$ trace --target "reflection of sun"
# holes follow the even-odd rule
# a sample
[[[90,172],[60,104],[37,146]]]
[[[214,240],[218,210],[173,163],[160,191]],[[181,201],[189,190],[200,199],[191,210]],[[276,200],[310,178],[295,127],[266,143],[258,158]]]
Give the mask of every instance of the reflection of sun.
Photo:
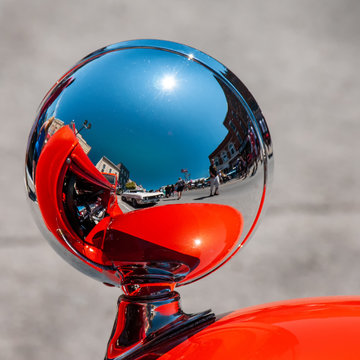
[[[169,90],[173,89],[176,84],[176,82],[174,76],[170,75],[167,75],[163,77],[161,81],[162,88],[165,90]]]
[[[195,239],[194,242],[195,246],[199,246],[201,243],[201,239]]]

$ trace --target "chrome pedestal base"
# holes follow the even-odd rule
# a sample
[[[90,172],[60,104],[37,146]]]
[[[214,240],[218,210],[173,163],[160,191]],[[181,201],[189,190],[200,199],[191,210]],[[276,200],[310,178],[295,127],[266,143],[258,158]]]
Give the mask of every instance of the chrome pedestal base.
[[[111,336],[109,340],[105,360],[136,359],[136,358],[147,359],[155,359],[162,354],[162,347],[168,348],[170,343],[180,336],[186,335],[186,331],[191,333],[199,327],[201,328],[215,321],[215,315],[209,310],[196,314],[187,314],[182,311],[179,304],[180,296],[177,292],[172,292],[164,296],[156,298],[127,296],[125,295],[120,296],[118,302],[118,310]]]

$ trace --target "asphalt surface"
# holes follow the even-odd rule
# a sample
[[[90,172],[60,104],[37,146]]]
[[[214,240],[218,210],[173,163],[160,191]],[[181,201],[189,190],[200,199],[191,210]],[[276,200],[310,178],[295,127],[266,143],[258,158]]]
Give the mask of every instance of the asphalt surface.
[[[86,1],[0,0],[0,144],[1,154],[0,197],[0,349],[1,359],[54,360],[73,358],[79,360],[103,358],[115,315],[117,297],[121,294],[120,290],[106,287],[79,273],[59,258],[40,235],[26,204],[23,182],[23,169],[26,141],[39,103],[52,84],[73,64],[92,51],[118,41],[140,38],[160,38],[184,43],[200,49],[227,65],[249,88],[259,103],[268,122],[274,143],[275,173],[268,210],[256,234],[244,249],[219,271],[196,283],[180,288],[184,311],[193,312],[211,308],[218,314],[236,308],[283,299],[316,296],[360,294],[360,246],[358,228],[360,212],[358,142],[360,131],[360,75],[359,68],[360,48],[360,4],[357,0],[283,1],[277,0],[269,2],[228,0],[138,1],[110,0],[90,3]]]

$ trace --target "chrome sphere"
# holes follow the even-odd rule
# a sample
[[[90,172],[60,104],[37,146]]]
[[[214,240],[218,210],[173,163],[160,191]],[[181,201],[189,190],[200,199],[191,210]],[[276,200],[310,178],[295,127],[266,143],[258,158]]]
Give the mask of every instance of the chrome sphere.
[[[64,259],[84,273],[110,285],[127,286],[129,291],[136,291],[138,284],[166,282],[181,285],[199,279],[222,265],[248,240],[258,222],[268,190],[269,177],[272,166],[272,144],[268,128],[257,102],[240,80],[222,64],[196,49],[172,42],[156,40],[135,40],[116,44],[100,49],[85,57],[56,82],[42,101],[28,140],[26,159],[26,189],[36,218],[47,240]]]

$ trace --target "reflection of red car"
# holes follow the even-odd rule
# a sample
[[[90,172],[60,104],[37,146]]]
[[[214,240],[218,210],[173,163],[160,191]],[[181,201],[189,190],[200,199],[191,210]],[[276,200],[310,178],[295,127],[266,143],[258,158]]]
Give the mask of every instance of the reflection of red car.
[[[37,174],[36,181],[38,202],[46,225],[62,245],[77,256],[84,256],[91,262],[111,266],[111,261],[104,258],[101,249],[103,238],[97,234],[102,229],[106,229],[111,218],[123,214],[117,202],[116,187],[110,182],[114,179],[107,178],[97,170],[80,146],[74,133],[68,126],[64,126],[55,133],[46,145],[42,152],[37,165]]]
[[[201,275],[219,263],[233,248],[242,231],[243,225],[242,215],[235,209],[226,205],[212,204],[183,204],[149,208],[123,214],[117,202],[117,197],[114,187],[94,165],[82,149],[73,131],[68,126],[64,126],[53,135],[44,148],[38,161],[36,183],[38,204],[47,227],[65,249],[77,256],[88,266],[98,269],[104,282],[115,285],[125,282],[124,278],[134,278],[143,277],[144,259],[148,259],[149,265],[156,275],[173,279],[188,281]],[[154,222],[161,218],[163,222],[162,227],[154,227]],[[135,265],[129,270],[129,258]],[[171,267],[164,267],[164,262],[171,263]],[[183,231],[173,231],[176,226]]]
[[[109,203],[108,209],[108,213],[112,216],[118,215],[122,213],[119,206],[118,207],[117,196],[118,182],[116,174],[102,172],[102,174],[110,184],[113,191],[110,192],[111,196],[111,200]]]

